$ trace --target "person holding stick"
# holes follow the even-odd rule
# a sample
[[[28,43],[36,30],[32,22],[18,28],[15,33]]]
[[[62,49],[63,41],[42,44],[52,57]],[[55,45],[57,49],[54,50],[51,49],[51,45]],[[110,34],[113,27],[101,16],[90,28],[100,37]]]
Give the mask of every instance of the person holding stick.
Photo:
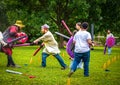
[[[20,31],[24,26],[25,28],[25,25],[23,25],[21,20],[17,20],[15,24],[8,27],[3,33],[3,41],[6,43],[14,39],[16,39],[17,35],[18,31],[19,33]],[[11,43],[4,46],[3,44],[2,49],[2,50],[7,56],[8,64],[7,62],[7,67],[17,67],[18,68],[22,66],[20,66],[15,64],[12,58],[12,50],[14,43],[15,42],[11,42]]]
[[[50,26],[49,28],[49,25],[45,24],[42,26],[41,27],[41,31],[43,34],[43,36],[42,36],[32,42],[37,44],[41,39],[43,41],[45,48],[43,49],[42,56],[42,60],[41,65],[42,67],[46,67],[46,59],[49,55],[53,55],[58,61],[62,68],[61,69],[63,70],[67,68],[67,66],[64,62],[61,56],[59,55],[60,51],[58,47],[58,43],[57,42],[54,38],[54,37],[50,31],[49,30]]]
[[[89,68],[90,54],[90,49],[89,45],[92,45],[93,44],[91,38],[91,36],[89,32],[87,32],[88,27],[88,23],[87,22],[83,22],[82,24],[81,31],[78,31],[75,35],[73,39],[73,40],[75,44],[74,55],[74,59],[73,64],[68,75],[68,77],[72,77],[71,76],[76,70],[77,66],[80,62],[82,59],[84,63],[84,76],[87,77],[89,76]]]
[[[79,23],[76,23],[76,29],[78,30],[74,30],[73,33],[73,38],[75,34],[79,31],[81,31],[81,22],[77,22]],[[77,66],[77,68],[83,69],[83,65],[82,60],[81,61]],[[71,57],[70,69],[72,67],[74,58]],[[74,52],[74,48],[75,44],[74,46],[75,43],[73,43],[73,49],[72,49]]]

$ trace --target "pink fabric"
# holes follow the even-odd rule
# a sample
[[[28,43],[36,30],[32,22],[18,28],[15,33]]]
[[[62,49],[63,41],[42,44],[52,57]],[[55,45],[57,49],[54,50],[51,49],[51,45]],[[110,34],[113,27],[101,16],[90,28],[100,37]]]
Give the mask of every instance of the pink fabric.
[[[10,32],[14,33],[18,33],[17,32],[16,26],[11,26],[10,28]]]
[[[3,52],[7,55],[12,55],[12,48],[6,47],[2,47]]]

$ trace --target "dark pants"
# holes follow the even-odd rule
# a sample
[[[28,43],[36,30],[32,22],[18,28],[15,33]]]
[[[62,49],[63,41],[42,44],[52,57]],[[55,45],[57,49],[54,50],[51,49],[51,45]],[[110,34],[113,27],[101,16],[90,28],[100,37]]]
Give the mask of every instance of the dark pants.
[[[12,48],[8,47],[2,47],[2,50],[7,56],[8,63],[7,64],[8,68],[10,66],[15,66],[15,64],[12,58]]]

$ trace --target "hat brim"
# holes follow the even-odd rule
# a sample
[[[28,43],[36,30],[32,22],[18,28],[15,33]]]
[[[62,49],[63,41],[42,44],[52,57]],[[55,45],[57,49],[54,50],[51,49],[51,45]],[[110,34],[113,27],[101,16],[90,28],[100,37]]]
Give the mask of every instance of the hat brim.
[[[21,27],[25,27],[25,25],[21,24],[14,24],[17,26]]]

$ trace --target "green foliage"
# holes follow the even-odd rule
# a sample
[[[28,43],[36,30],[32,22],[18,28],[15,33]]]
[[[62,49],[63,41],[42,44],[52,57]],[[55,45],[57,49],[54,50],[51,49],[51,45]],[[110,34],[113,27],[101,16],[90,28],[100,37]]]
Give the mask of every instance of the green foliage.
[[[1,18],[0,24],[0,28],[2,28],[2,31],[6,29],[8,25],[14,24],[16,20],[22,20],[26,26],[23,30],[24,31],[29,35],[30,42],[31,41],[35,38],[39,37],[42,34],[39,34],[40,28],[40,26],[44,24],[45,23],[49,24],[52,30],[50,31],[54,32],[57,31],[61,33],[65,34],[69,36],[68,32],[65,30],[61,23],[62,18],[66,22],[72,32],[75,28],[75,23],[80,22],[86,21],[90,24],[94,23],[95,27],[95,35],[96,35],[100,32],[102,33],[109,29],[114,33],[114,35],[119,37],[120,19],[120,5],[119,7],[120,1],[118,0],[114,0],[116,1],[110,0],[1,0],[0,7],[0,20]],[[63,41],[63,38],[59,38],[59,41]]]

